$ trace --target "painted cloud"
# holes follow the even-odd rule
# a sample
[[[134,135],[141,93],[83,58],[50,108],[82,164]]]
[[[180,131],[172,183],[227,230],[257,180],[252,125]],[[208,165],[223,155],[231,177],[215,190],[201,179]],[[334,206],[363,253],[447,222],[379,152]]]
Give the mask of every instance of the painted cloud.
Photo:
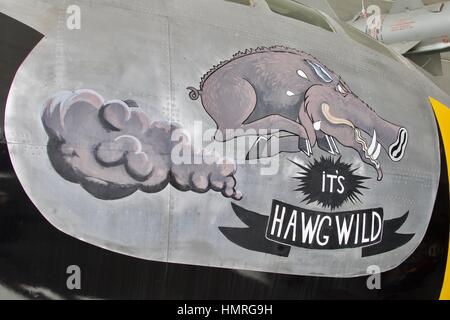
[[[57,94],[47,101],[42,118],[42,122],[49,137],[48,154],[53,167],[66,180],[79,184],[88,192],[99,199],[110,200],[124,198],[139,190],[148,193],[160,192],[170,184],[178,190],[204,193],[210,190],[222,193],[225,197],[240,200],[242,196],[235,188],[236,182],[234,175],[236,171],[235,164],[200,150],[194,150],[185,134],[183,134],[179,125],[165,121],[151,121],[145,113],[141,111],[134,101],[113,100],[105,102],[103,98],[92,90],[80,90],[75,92],[65,91]],[[191,163],[203,163],[201,164],[179,164],[172,161],[172,150],[176,147],[180,151],[180,157],[191,159]],[[176,141],[172,141],[173,132],[177,137]],[[196,156],[198,162],[193,162]]]

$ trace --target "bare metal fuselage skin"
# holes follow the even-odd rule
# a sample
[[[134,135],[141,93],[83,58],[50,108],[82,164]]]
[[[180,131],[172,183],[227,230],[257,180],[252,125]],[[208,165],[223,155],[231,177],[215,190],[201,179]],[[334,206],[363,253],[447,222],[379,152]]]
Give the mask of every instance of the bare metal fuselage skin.
[[[358,42],[338,28],[333,32],[274,13],[264,1],[256,1],[254,7],[218,0],[101,1],[73,1],[81,10],[81,27],[78,31],[67,28],[67,7],[65,2],[1,0],[0,11],[36,29],[45,36],[20,68],[10,92],[5,119],[6,138],[15,170],[27,194],[46,219],[57,228],[79,239],[109,250],[148,260],[176,263],[322,277],[354,277],[366,274],[368,266],[378,265],[382,271],[391,270],[407,259],[423,239],[429,223],[438,188],[441,164],[438,130],[429,101],[430,95],[449,106],[450,98],[404,59],[392,52],[384,54]],[[293,70],[296,81],[307,81],[316,75],[324,90],[309,89],[315,94],[310,110],[298,108],[299,120],[294,116],[285,122],[274,101],[266,103],[275,117],[252,127],[270,129],[266,123],[277,123],[277,128],[293,134],[295,150],[280,153],[277,174],[269,176],[261,175],[261,164],[237,163],[235,170],[218,170],[222,176],[212,179],[211,175],[194,173],[185,185],[182,172],[175,177],[168,164],[158,185],[150,182],[151,168],[139,159],[157,144],[143,142],[145,136],[154,121],[176,122],[194,137],[199,122],[204,130],[216,130],[225,116],[213,117],[205,101],[192,100],[186,87],[199,89],[201,78],[212,68],[240,51],[273,46],[293,47],[318,59]],[[317,237],[318,247],[310,243],[297,244],[295,237],[289,245],[278,238],[291,251],[287,254],[267,254],[271,248],[256,249],[257,245],[223,228],[246,228],[235,214],[253,212],[268,217],[276,203],[302,207],[307,212],[322,212],[331,220],[343,212],[362,220],[382,216],[386,223],[404,217],[399,233],[409,238],[396,247],[366,250],[359,233],[351,247],[327,249],[319,248],[326,238]],[[304,203],[296,178],[299,163],[302,167],[331,156],[349,164],[359,177],[366,177],[360,200],[339,203],[339,210],[331,210],[318,202]],[[248,93],[233,96],[238,103],[230,105],[221,97],[227,112],[235,115]],[[106,145],[114,149],[119,139],[126,155],[105,152],[99,155],[100,147]],[[282,83],[283,100],[295,95],[296,83]],[[135,119],[135,105],[140,107],[139,123],[144,129],[139,134],[129,120]],[[384,242],[376,237],[378,220],[372,220],[373,246]],[[233,82],[220,83],[220,79],[210,97],[220,96],[220,89]],[[319,140],[327,141],[332,150],[324,150]],[[86,152],[81,146],[89,146],[95,153]],[[127,122],[120,118],[121,113],[127,113]],[[310,131],[319,135],[316,144]],[[299,143],[299,136],[311,145]],[[377,172],[381,167],[383,171],[382,180]],[[141,145],[135,140],[142,133]],[[305,127],[305,132],[290,127]],[[269,241],[262,230],[261,239]]]

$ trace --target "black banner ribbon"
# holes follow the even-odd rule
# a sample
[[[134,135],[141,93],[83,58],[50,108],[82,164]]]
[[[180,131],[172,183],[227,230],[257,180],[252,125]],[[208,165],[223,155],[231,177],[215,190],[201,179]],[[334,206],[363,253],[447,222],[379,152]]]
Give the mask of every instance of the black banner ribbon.
[[[240,220],[246,224],[249,228],[218,227],[225,237],[237,245],[250,250],[282,257],[288,257],[292,247],[320,250],[333,250],[351,248],[362,248],[362,257],[367,257],[391,251],[406,244],[413,238],[414,234],[398,234],[397,230],[404,224],[407,219],[409,212],[399,218],[391,220],[384,220],[384,213],[382,208],[336,213],[329,213],[307,210],[274,200],[270,217],[263,215],[245,209],[233,203],[231,207]]]

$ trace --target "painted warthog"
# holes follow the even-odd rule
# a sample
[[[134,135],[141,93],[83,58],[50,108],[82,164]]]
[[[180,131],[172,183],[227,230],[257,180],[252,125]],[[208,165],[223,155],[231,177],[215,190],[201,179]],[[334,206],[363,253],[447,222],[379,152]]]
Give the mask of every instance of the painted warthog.
[[[339,150],[335,139],[342,145],[356,150],[364,162],[374,167],[377,171],[379,181],[383,178],[379,157],[383,148],[392,161],[400,161],[404,155],[408,139],[408,133],[406,129],[382,119],[366,103],[356,96],[342,79],[312,56],[301,51],[280,46],[264,47],[237,53],[230,60],[222,62],[202,77],[199,90],[189,86],[191,100],[196,100],[201,97],[203,107],[217,125],[216,140],[225,141],[235,138],[249,130],[257,131],[265,130],[288,133],[284,138],[288,143],[281,143],[283,152],[302,151],[309,157],[312,153],[312,149],[315,145],[332,154],[338,154]],[[362,132],[371,137],[365,139]]]

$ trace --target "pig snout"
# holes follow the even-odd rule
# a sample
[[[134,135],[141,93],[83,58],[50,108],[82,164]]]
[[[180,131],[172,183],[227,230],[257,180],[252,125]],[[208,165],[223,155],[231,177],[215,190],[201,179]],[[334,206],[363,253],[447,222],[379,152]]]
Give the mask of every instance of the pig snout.
[[[362,161],[374,167],[378,174],[378,180],[383,179],[382,164],[380,158],[383,149],[392,161],[397,162],[403,158],[408,142],[408,131],[404,128],[382,118],[367,104],[349,91],[341,94],[339,90],[335,90],[331,87],[321,86],[314,86],[307,93],[305,103],[300,111],[300,118],[307,131],[311,141],[317,140],[318,146],[324,150],[330,152],[331,148],[324,147],[319,138],[325,134],[327,142],[333,137],[344,146],[354,149],[359,153]]]

